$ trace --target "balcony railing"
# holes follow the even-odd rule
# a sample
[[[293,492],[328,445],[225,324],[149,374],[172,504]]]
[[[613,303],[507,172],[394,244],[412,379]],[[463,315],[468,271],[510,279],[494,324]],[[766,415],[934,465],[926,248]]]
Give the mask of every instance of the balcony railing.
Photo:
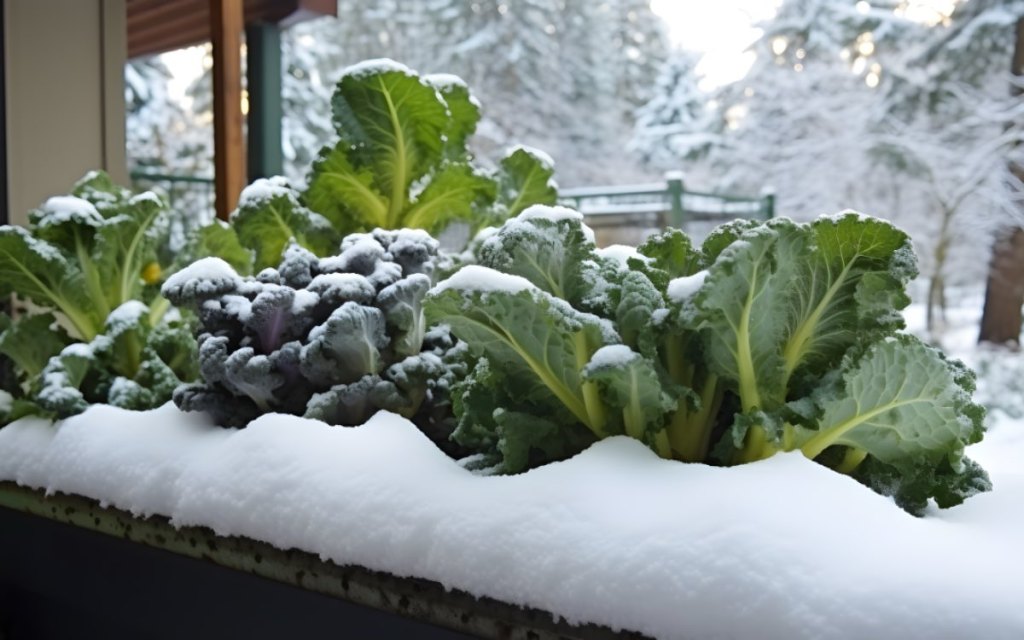
[[[663,182],[637,185],[602,186],[564,189],[560,191],[559,202],[583,212],[588,224],[596,231],[598,245],[617,244],[639,244],[648,235],[669,225],[683,229],[699,240],[714,226],[736,218],[769,219],[774,216],[775,200],[772,193],[754,197],[686,190],[681,174],[669,173]],[[172,210],[179,213],[186,227],[207,223],[214,218],[214,184],[212,178],[137,171],[132,171],[131,176],[135,189],[155,189],[167,198]]]

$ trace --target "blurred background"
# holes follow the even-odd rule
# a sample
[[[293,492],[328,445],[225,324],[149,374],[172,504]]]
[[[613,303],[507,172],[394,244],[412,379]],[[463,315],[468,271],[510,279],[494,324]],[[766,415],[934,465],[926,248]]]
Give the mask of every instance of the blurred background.
[[[551,154],[565,201],[594,214],[614,213],[616,232],[603,242],[636,242],[666,218],[648,217],[643,197],[621,198],[621,194],[655,192],[676,179],[698,195],[723,196],[711,208],[728,218],[730,198],[754,204],[756,213],[805,219],[850,208],[891,220],[908,231],[916,241],[923,274],[914,291],[923,329],[937,342],[948,339],[951,309],[970,309],[972,339],[1017,348],[1024,297],[1024,234],[1021,230],[1024,34],[1024,2],[1006,0],[474,0],[339,0],[336,16],[306,21],[281,30],[284,173],[299,186],[319,149],[333,140],[329,96],[344,67],[366,58],[391,57],[423,73],[450,72],[464,78],[482,104],[483,118],[472,143],[480,159],[496,157],[509,145],[524,143]],[[208,178],[213,173],[211,47],[202,45],[127,62],[127,156],[132,171]]]

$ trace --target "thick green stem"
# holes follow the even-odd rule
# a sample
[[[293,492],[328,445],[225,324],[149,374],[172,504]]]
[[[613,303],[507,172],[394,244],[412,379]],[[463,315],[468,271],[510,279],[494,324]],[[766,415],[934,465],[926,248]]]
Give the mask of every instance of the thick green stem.
[[[98,316],[105,319],[109,314],[111,310],[106,293],[103,288],[100,276],[94,265],[93,261],[80,239],[76,237],[76,254],[83,273],[88,292]]]
[[[600,395],[600,389],[596,383],[584,381],[581,385],[584,404],[587,419],[586,423],[593,432],[601,439],[607,437],[606,427],[607,419],[605,408]],[[582,371],[589,361],[594,351],[587,342],[586,337],[582,332],[577,332],[573,337],[578,371]]]
[[[750,320],[757,274],[755,269],[737,330],[737,351],[736,356],[739,381],[739,392],[742,409],[747,412],[761,406],[761,401],[756,376],[750,337]]]
[[[673,416],[668,429],[670,441],[677,458],[687,462],[699,462],[706,458],[714,422],[724,396],[724,391],[718,383],[718,375],[708,374],[700,392],[700,408],[691,414],[684,400],[680,402],[680,407]]]
[[[160,296],[153,300],[153,301],[150,305],[150,309],[148,317],[149,327],[156,327],[170,308],[171,304],[169,300]]]
[[[852,473],[866,458],[868,454],[867,450],[853,447],[849,447],[846,452],[843,459],[838,466],[835,467],[835,470],[841,473],[848,474]]]

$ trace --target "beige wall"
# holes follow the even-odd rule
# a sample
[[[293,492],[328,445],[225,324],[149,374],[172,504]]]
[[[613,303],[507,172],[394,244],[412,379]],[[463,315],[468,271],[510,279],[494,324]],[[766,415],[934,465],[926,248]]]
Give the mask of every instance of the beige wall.
[[[50,196],[67,193],[73,183],[90,169],[106,169],[115,180],[127,185],[124,131],[125,111],[123,71],[126,57],[125,0],[5,0],[4,6],[7,113],[7,153],[10,222],[25,223],[27,212]]]

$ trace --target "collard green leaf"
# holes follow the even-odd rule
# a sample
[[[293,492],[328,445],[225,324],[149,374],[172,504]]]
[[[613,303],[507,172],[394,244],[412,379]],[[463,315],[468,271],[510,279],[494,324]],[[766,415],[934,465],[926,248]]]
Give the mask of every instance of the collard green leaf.
[[[57,354],[72,341],[63,329],[56,325],[56,318],[51,312],[17,319],[0,334],[0,353],[11,359],[26,379],[38,376],[46,365],[50,358]]]
[[[197,230],[190,244],[190,248],[184,254],[184,263],[177,266],[180,268],[199,258],[216,256],[222,259],[234,269],[239,275],[251,275],[253,271],[254,256],[252,251],[241,244],[237,233],[233,227],[222,221],[217,220],[212,223]]]
[[[973,376],[961,363],[946,360],[941,353],[909,335],[896,335],[875,343],[861,357],[849,357],[844,360],[841,386],[821,390],[815,400],[823,408],[817,431],[800,430],[799,448],[810,457],[817,457],[827,446],[844,445],[862,449],[881,462],[892,464],[905,459],[927,456],[935,463],[944,458],[956,463],[966,445],[979,441],[983,433],[983,410],[972,402]]]
[[[595,435],[585,427],[574,420],[572,415],[561,403],[532,402],[521,395],[509,391],[511,386],[503,372],[492,368],[488,359],[482,356],[476,363],[472,371],[457,384],[452,394],[453,405],[458,421],[452,438],[480,457],[479,466],[490,468],[497,472],[516,473],[550,461],[564,459],[580,451],[595,440]]]
[[[597,349],[615,340],[598,318],[578,311],[520,278],[504,276],[484,267],[468,266],[448,280],[445,288],[431,291],[425,302],[428,322],[449,324],[454,335],[469,343],[471,351],[501,365],[510,384],[515,385],[515,393],[526,401],[536,403],[557,401],[579,421],[600,437],[606,436],[607,418],[595,385],[582,380],[581,371]],[[510,284],[511,289],[480,289],[476,283],[496,280]]]
[[[330,221],[341,234],[382,229],[421,228],[436,234],[455,221],[467,221],[471,230],[498,223],[534,203],[555,203],[552,163],[539,152],[518,148],[501,162],[501,171],[496,173],[477,166],[467,145],[480,117],[479,106],[462,80],[450,75],[420,76],[402,65],[385,59],[348,67],[339,82],[332,103],[339,142],[323,149],[313,167],[303,201]]]
[[[565,208],[537,206],[508,221],[482,244],[477,255],[480,265],[524,278],[543,291],[566,301],[575,308],[590,310],[585,302],[606,293],[609,286],[603,273],[593,240],[582,221],[582,214]]]
[[[624,343],[649,358],[656,359],[663,331],[653,320],[660,310],[667,314],[665,302],[662,294],[643,272],[629,271],[623,275],[621,280],[613,290],[613,300],[615,307],[615,320],[618,331]]]
[[[403,214],[402,226],[425,229],[435,233],[442,230],[453,221],[473,219],[486,205],[494,200],[496,187],[492,179],[476,170],[466,162],[456,162],[443,164]]]
[[[283,178],[259,179],[241,192],[238,209],[232,214],[232,222],[241,245],[252,249],[254,256],[253,270],[257,272],[269,267],[276,267],[280,262],[285,248],[291,240],[319,255],[325,255],[336,249],[340,240],[330,222],[322,216],[302,206],[298,200],[298,194],[291,189]]]
[[[142,300],[143,272],[147,265],[157,260],[157,246],[161,239],[162,228],[160,221],[167,211],[162,201],[152,193],[147,192],[130,198],[124,205],[117,207],[118,214],[107,219],[99,230],[97,243],[92,261],[95,265],[101,279],[107,290],[107,302],[111,310],[130,300]]]
[[[54,246],[36,238],[25,228],[6,226],[0,228],[0,295],[7,295],[13,292],[44,307],[57,309],[67,317],[81,338],[91,340],[99,331],[105,318],[92,302],[80,268],[69,260]]]
[[[832,218],[821,218],[809,225],[808,232],[813,239],[814,249],[806,259],[799,262],[803,272],[798,275],[800,285],[792,290],[783,354],[786,379],[802,371],[816,378],[839,362],[848,349],[858,343],[868,343],[903,326],[903,319],[899,311],[910,302],[904,291],[906,283],[916,275],[916,265],[910,240],[903,232],[884,221],[850,213]]]
[[[351,148],[350,156],[354,167],[370,169],[374,178],[374,188],[383,195],[388,205],[386,228],[396,228],[401,213],[407,206],[410,185],[427,174],[443,157],[443,134],[448,128],[449,116],[446,104],[433,87],[427,84],[407,68],[392,64],[386,66],[349,68],[342,76],[332,102],[334,118],[340,138],[339,146]]]
[[[467,143],[469,138],[474,132],[480,117],[480,105],[462,79],[448,74],[432,74],[423,76],[424,83],[436,89],[443,99],[449,114],[448,123],[444,133],[446,157],[450,160],[459,161],[468,159]]]
[[[676,409],[679,399],[663,386],[654,362],[642,356],[625,345],[609,345],[598,350],[583,370],[583,379],[597,383],[601,390],[601,395],[607,404],[621,411],[621,424],[625,434],[645,442],[655,448],[663,448],[662,455],[670,456],[667,435],[664,431],[669,413]]]
[[[806,234],[794,223],[781,219],[767,225],[750,229],[736,242],[723,249],[708,273],[695,299],[700,315],[698,327],[703,336],[708,366],[717,374],[734,384],[745,412],[757,409],[773,410],[785,402],[784,366],[779,347],[785,339],[786,319],[794,284],[800,270],[800,262],[809,251]]]
[[[303,197],[311,208],[325,217],[342,233],[389,226],[389,205],[387,199],[374,186],[374,176],[370,168],[356,168],[349,159],[352,149],[340,146],[325,147],[313,165],[308,188]]]
[[[531,205],[554,205],[557,200],[557,186],[554,180],[554,164],[547,155],[525,146],[517,146],[510,150],[500,162],[498,200],[504,217],[515,217]]]
[[[680,230],[670,228],[649,238],[637,248],[637,252],[651,260],[645,261],[631,259],[630,266],[645,273],[663,291],[671,279],[692,275],[704,267],[701,254],[694,249],[688,236]]]

